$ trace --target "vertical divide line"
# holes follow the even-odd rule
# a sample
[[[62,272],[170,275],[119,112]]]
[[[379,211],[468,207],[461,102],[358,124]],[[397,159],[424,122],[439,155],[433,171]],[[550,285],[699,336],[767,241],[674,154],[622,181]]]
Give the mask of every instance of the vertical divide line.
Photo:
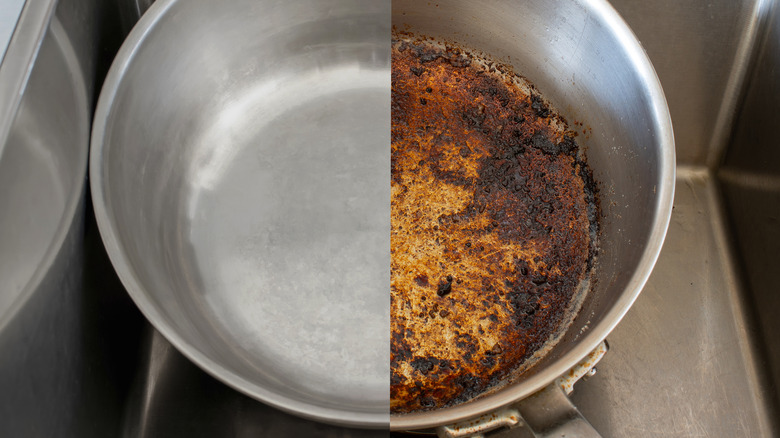
[[[388,152],[388,187],[392,187],[392,78],[392,46],[393,12],[394,4],[393,0],[378,0],[385,2],[388,24],[386,42],[386,56],[388,68],[387,72],[388,78],[388,90],[387,103],[389,107],[387,128],[389,141],[387,146]],[[391,269],[390,265],[392,262],[392,238],[390,237],[388,248],[389,252],[389,261],[387,277],[388,283],[387,289],[388,293],[388,322],[387,326],[388,346],[387,354],[388,366],[387,385],[388,383],[388,407],[387,436],[391,438],[391,408],[392,398],[390,390],[391,383],[392,351],[392,286]],[[392,235],[392,188],[388,200],[390,220],[390,226],[387,232]]]

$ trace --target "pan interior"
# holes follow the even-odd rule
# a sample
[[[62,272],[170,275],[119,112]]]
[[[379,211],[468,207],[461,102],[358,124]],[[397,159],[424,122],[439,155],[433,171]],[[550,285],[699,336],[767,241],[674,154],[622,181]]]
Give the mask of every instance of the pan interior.
[[[280,408],[320,420],[350,425],[386,427],[389,417],[390,150],[390,36],[389,4],[380,1],[290,2],[225,1],[158,1],[133,33],[112,72],[103,93],[93,134],[92,181],[98,220],[112,261],[132,297],[157,329],[200,366],[237,389]]]
[[[211,321],[227,342],[235,343],[236,358],[263,373],[272,373],[291,387],[323,397],[373,399],[377,403],[386,399],[387,391],[387,296],[383,289],[389,276],[389,198],[388,133],[380,121],[390,117],[384,71],[364,75],[356,68],[341,66],[328,73],[304,74],[271,93],[266,92],[264,83],[247,92],[249,101],[240,100],[225,108],[212,128],[202,136],[204,157],[195,157],[183,221],[188,244],[183,249],[185,269],[200,273],[199,293],[196,297],[211,316]],[[270,111],[266,120],[258,120],[258,115]]]

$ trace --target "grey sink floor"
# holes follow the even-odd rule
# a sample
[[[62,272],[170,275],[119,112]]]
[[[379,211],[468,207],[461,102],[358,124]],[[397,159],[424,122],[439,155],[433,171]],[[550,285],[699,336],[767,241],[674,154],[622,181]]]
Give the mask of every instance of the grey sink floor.
[[[769,388],[762,373],[765,367],[759,350],[745,291],[741,288],[734,257],[730,250],[724,210],[716,181],[704,170],[683,167],[678,170],[673,216],[662,252],[649,281],[628,314],[608,338],[611,349],[599,365],[596,376],[576,386],[573,398],[583,413],[603,435],[619,437],[656,437],[669,436],[692,437],[747,437],[770,436],[772,429]]]

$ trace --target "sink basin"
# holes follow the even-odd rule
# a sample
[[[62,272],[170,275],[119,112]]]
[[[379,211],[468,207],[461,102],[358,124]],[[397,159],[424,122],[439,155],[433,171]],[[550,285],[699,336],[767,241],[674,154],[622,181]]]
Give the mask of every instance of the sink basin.
[[[780,255],[780,145],[772,128],[780,124],[780,7],[778,0],[713,0],[675,1],[611,0],[646,48],[664,87],[675,127],[678,162],[675,207],[664,248],[649,282],[626,317],[608,338],[611,347],[594,376],[577,384],[571,398],[598,431],[612,437],[703,436],[723,437],[744,436],[766,437],[779,435],[780,329],[780,281],[774,270]],[[76,421],[62,436],[115,436],[140,437],[191,436],[296,436],[352,438],[388,436],[389,432],[346,429],[303,420],[264,405],[223,385],[189,362],[144,320],[118,281],[106,256],[87,199],[84,238],[83,285],[74,293],[72,306],[41,313],[42,317],[70,312],[79,323],[51,338],[79,348],[60,353],[59,360],[69,357],[82,387],[81,395],[59,399],[60,403],[80,403]],[[82,65],[89,88],[99,89],[102,73],[110,63],[121,35],[115,33],[130,11],[141,11],[150,1],[107,2],[89,1],[79,10],[71,0],[61,0],[57,13],[65,30],[89,17],[101,17],[102,29],[74,37],[99,56]],[[9,417],[37,418],[41,413],[19,403],[17,410],[0,410],[0,436]],[[45,389],[27,386],[30,394],[48,394]]]
[[[603,436],[624,437],[684,436],[773,436],[777,434],[776,377],[780,368],[780,343],[772,333],[780,333],[780,320],[771,317],[780,306],[771,269],[780,250],[780,148],[774,147],[769,127],[776,126],[780,117],[780,93],[771,73],[780,61],[780,13],[775,2],[722,0],[703,2],[612,0],[613,5],[623,15],[649,53],[665,89],[675,127],[678,161],[675,208],[663,251],[648,284],[629,313],[609,337],[611,349],[598,366],[598,373],[576,386],[572,400]],[[314,427],[311,423],[276,412],[222,386],[190,364],[157,333],[148,327],[141,348],[148,354],[140,361],[143,372],[136,383],[135,397],[129,400],[132,410],[122,427],[144,437],[164,436],[179,426],[197,435],[229,426],[239,437],[262,429],[276,436],[306,435],[350,437],[377,436],[376,432]],[[172,404],[181,409],[174,412],[164,406]]]
[[[780,147],[771,128],[780,122],[780,89],[776,81],[780,57],[780,10],[776,2],[654,2],[614,1],[645,45],[662,80],[672,113],[678,151],[678,174],[674,211],[664,247],[653,274],[631,311],[609,338],[612,349],[600,364],[597,375],[576,389],[573,399],[598,430],[608,436],[774,436],[778,434],[777,380],[780,362],[778,278],[773,272],[780,249]],[[663,19],[660,27],[649,17]]]

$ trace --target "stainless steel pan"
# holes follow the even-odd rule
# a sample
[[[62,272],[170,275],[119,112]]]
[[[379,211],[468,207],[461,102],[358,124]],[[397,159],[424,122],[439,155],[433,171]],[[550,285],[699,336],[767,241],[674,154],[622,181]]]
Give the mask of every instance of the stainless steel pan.
[[[107,250],[122,281],[147,318],[185,355],[222,381],[258,399],[309,418],[347,425],[417,429],[441,426],[495,410],[541,390],[588,355],[620,320],[641,290],[658,255],[669,220],[674,180],[674,150],[670,119],[659,83],[638,42],[606,1],[393,1],[386,1],[162,0],[154,4],[130,34],[106,79],[94,120],[90,173],[96,215]],[[395,25],[461,43],[513,64],[571,121],[579,121],[589,130],[580,138],[600,186],[603,213],[601,247],[593,290],[569,333],[522,381],[471,403],[437,411],[389,417],[389,376],[390,18]]]

